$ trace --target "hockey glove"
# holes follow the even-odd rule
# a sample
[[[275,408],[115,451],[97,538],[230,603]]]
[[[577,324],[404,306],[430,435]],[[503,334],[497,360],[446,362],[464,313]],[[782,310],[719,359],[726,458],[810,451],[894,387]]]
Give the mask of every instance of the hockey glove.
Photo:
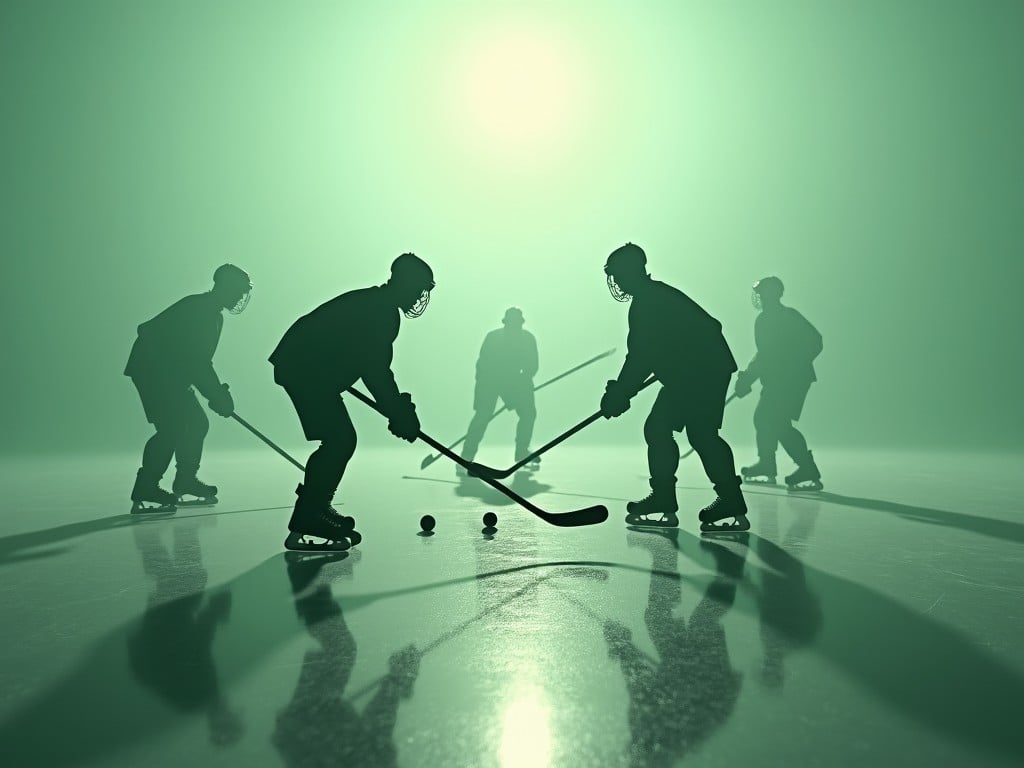
[[[420,426],[415,407],[408,393],[401,393],[397,404],[389,420],[388,428],[393,435],[409,442],[414,442],[417,438],[420,430]]]
[[[630,397],[616,380],[608,380],[605,392],[601,400],[600,407],[601,414],[607,419],[617,417],[626,412],[630,406]]]
[[[234,411],[234,406],[233,399],[230,393],[228,384],[223,383],[220,390],[216,391],[213,396],[209,400],[209,407],[215,413],[226,418],[232,415]]]
[[[738,398],[742,398],[750,394],[752,390],[752,383],[749,376],[745,372],[741,371],[737,375],[734,393]]]

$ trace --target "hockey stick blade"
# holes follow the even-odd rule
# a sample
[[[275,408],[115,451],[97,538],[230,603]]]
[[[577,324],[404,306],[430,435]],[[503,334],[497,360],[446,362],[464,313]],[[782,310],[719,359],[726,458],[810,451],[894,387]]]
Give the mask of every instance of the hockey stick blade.
[[[601,504],[567,512],[552,514],[536,508],[530,510],[536,515],[550,524],[561,527],[578,527],[599,524],[607,520],[609,513],[607,507]]]
[[[562,513],[550,513],[538,507],[505,485],[487,477],[481,477],[479,479],[539,518],[552,525],[562,527],[577,527],[598,524],[605,521],[608,516],[608,509],[602,504]],[[417,437],[447,458],[469,470],[469,463],[421,430]],[[385,415],[380,409],[376,402],[354,387],[350,387],[346,391],[380,414]]]

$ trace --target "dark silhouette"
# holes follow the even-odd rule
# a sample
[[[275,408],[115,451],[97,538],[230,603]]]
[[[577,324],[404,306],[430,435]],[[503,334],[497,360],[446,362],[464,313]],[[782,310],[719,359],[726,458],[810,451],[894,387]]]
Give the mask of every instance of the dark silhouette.
[[[185,496],[194,497],[192,503],[216,503],[217,487],[196,479],[209,422],[193,391],[193,386],[208,400],[211,410],[226,418],[235,410],[228,386],[220,381],[211,363],[223,326],[223,309],[238,315],[247,305],[252,286],[249,276],[235,265],[224,264],[215,271],[213,288],[209,292],[187,296],[140,325],[124,373],[131,378],[139,394],[147,419],[157,430],[144,447],[142,462],[131,495],[133,512],[166,511],[183,502]],[[160,488],[159,484],[173,456],[176,460],[176,474],[171,493]]]
[[[211,743],[222,747],[236,742],[243,733],[242,721],[223,696],[212,652],[213,641],[219,626],[225,623],[230,615],[231,593],[225,589],[207,596],[207,570],[202,566],[198,535],[198,522],[178,523],[173,530],[173,549],[169,552],[160,539],[161,528],[140,525],[133,529],[145,572],[155,583],[139,626],[128,638],[128,647],[131,670],[140,685],[151,690],[176,710],[183,713],[204,711],[207,717]]]
[[[354,637],[346,625],[340,604],[334,598],[329,585],[313,583],[321,565],[308,554],[299,559],[289,552],[287,569],[293,590],[296,612],[311,637],[317,641],[319,648],[307,652],[304,656],[297,685],[289,703],[277,716],[272,741],[287,766],[294,768],[310,768],[315,766],[362,765],[384,768],[397,765],[397,750],[393,734],[400,702],[411,697],[421,655],[412,645],[390,656],[389,673],[376,682],[376,691],[360,715],[351,701],[342,698],[355,664],[357,648]]]
[[[630,401],[652,372],[663,385],[643,429],[648,448],[651,493],[643,500],[627,504],[628,524],[678,526],[675,483],[680,454],[673,433],[685,429],[691,446],[698,454],[718,497],[699,513],[702,530],[748,530],[747,508],[743,498],[731,448],[719,434],[729,381],[737,366],[721,330],[721,324],[681,291],[650,277],[646,270],[646,256],[641,247],[628,243],[609,255],[605,268],[609,289],[617,301],[633,300],[629,312],[629,329],[626,358],[617,379],[608,382],[600,407],[605,418],[617,417],[629,409]],[[718,523],[733,517],[734,523]]]
[[[536,415],[533,378],[538,370],[538,354],[536,340],[533,334],[523,328],[525,320],[519,307],[509,307],[502,320],[503,326],[488,333],[481,347],[477,362],[473,407],[475,412],[468,428],[462,455],[468,462],[474,459],[488,424],[492,419],[499,396],[507,408],[516,412],[518,419],[515,438],[515,462],[519,461],[529,455],[531,441]],[[525,468],[532,471],[539,468],[539,457]],[[464,476],[467,470],[457,465],[457,474]]]
[[[791,489],[821,490],[820,474],[802,433],[792,424],[800,418],[809,387],[816,379],[813,362],[823,349],[821,334],[798,311],[781,303],[784,287],[778,277],[766,277],[753,285],[753,303],[760,312],[755,321],[756,354],[746,368],[737,375],[735,393],[741,398],[749,394],[755,381],[761,380],[761,393],[754,415],[758,461],[740,470],[745,481],[774,484],[776,475],[776,453],[779,443],[797,465],[797,470],[784,479]]]
[[[651,553],[652,563],[645,624],[659,659],[651,660],[634,644],[630,630],[619,622],[607,621],[603,630],[610,654],[621,665],[630,699],[629,718],[631,737],[629,765],[649,767],[672,766],[726,721],[736,705],[741,685],[741,675],[730,662],[722,618],[733,604],[746,559],[746,534],[740,533],[742,546],[738,552],[717,542],[701,541],[700,548],[714,558],[716,573],[688,620],[673,615],[683,598],[678,570],[679,530],[629,534],[629,545],[646,547]]]
[[[356,447],[356,432],[340,394],[361,378],[369,389],[380,410],[388,416],[391,434],[411,442],[415,440],[420,426],[410,394],[399,392],[391,367],[394,343],[400,327],[399,309],[408,317],[418,317],[425,309],[435,284],[431,268],[414,254],[406,253],[393,260],[390,278],[384,285],[345,292],[298,319],[286,332],[269,359],[273,365],[275,382],[283,387],[291,399],[307,439],[321,444],[307,459],[304,481],[299,487],[285,546],[296,550],[348,549],[355,520],[338,514],[330,504]],[[327,543],[317,543],[311,538],[324,539]]]

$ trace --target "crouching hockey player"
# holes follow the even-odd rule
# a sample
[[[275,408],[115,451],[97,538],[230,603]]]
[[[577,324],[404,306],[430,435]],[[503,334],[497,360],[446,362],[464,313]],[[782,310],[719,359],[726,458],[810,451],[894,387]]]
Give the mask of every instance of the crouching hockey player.
[[[393,345],[400,329],[400,311],[410,318],[423,314],[435,284],[430,267],[413,253],[403,254],[392,262],[390,279],[383,285],[350,291],[338,296],[295,321],[269,358],[274,367],[275,382],[284,388],[293,403],[307,440],[321,442],[307,460],[304,481],[299,486],[285,547],[298,551],[345,550],[362,540],[352,517],[341,515],[330,505],[356,447],[357,436],[341,394],[361,378],[381,409],[389,418],[389,430],[396,436],[412,443],[417,437],[420,426],[410,394],[399,392],[391,369]]]
[[[609,290],[618,301],[632,301],[628,318],[627,356],[616,380],[609,381],[600,408],[606,418],[617,417],[629,409],[630,400],[652,372],[663,386],[643,427],[648,449],[651,493],[645,499],[627,504],[627,524],[677,526],[676,473],[681,456],[673,434],[685,429],[690,444],[701,459],[706,475],[713,484],[718,497],[698,514],[703,532],[748,530],[750,526],[731,448],[719,434],[730,379],[737,366],[721,330],[721,324],[681,291],[650,277],[646,270],[646,256],[640,247],[630,243],[619,248],[608,257],[605,269]]]
[[[131,495],[133,513],[174,510],[175,506],[216,504],[217,487],[197,480],[205,438],[209,428],[209,422],[193,391],[193,386],[208,400],[210,409],[226,418],[235,410],[227,384],[221,383],[212,365],[212,358],[218,345],[223,323],[222,310],[239,315],[247,305],[252,287],[249,275],[234,265],[224,264],[215,271],[213,288],[209,292],[187,296],[138,327],[138,336],[132,348],[124,373],[131,378],[139,394],[147,419],[157,430],[145,445],[142,460]],[[173,456],[176,460],[176,473],[170,493],[158,485]]]

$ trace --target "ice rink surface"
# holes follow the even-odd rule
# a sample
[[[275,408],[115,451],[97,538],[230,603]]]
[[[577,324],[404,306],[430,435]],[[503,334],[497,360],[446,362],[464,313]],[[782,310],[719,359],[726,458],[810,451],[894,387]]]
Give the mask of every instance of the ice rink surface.
[[[818,495],[791,495],[782,487],[746,487],[752,531],[729,538],[700,538],[695,512],[714,496],[694,456],[680,470],[680,530],[669,532],[630,532],[622,522],[624,501],[646,495],[643,446],[560,449],[545,457],[542,471],[512,486],[551,512],[605,502],[611,518],[594,528],[555,529],[476,483],[458,483],[447,461],[419,470],[424,448],[397,443],[395,448],[359,449],[338,498],[365,538],[351,553],[327,559],[289,556],[282,547],[298,472],[268,450],[208,452],[200,478],[220,486],[220,505],[150,519],[127,515],[135,455],[5,460],[0,470],[4,492],[0,524],[0,765],[7,766],[496,766],[1024,766],[1024,495],[1021,456],[815,451],[827,489]],[[418,535],[418,520],[426,512],[438,519],[434,536]],[[484,535],[480,518],[488,509],[498,514],[497,533]],[[477,459],[501,466],[510,458],[497,448]]]

